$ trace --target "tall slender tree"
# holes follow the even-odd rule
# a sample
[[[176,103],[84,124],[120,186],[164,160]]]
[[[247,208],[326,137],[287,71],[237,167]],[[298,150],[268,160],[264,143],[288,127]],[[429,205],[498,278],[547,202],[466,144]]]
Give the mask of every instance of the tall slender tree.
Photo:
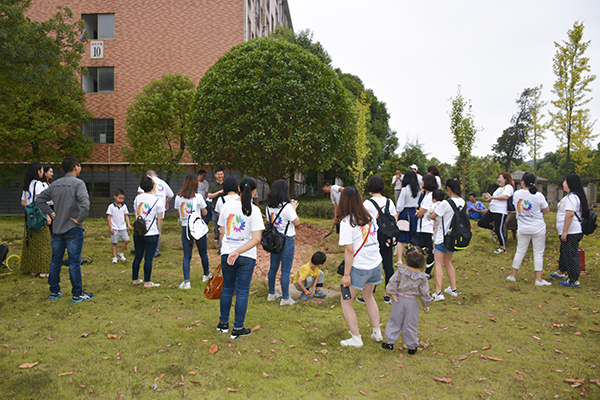
[[[587,92],[592,92],[588,85],[596,79],[596,75],[588,74],[591,70],[589,63],[589,58],[583,56],[591,41],[583,41],[584,24],[580,22],[575,22],[572,29],[567,31],[568,39],[562,43],[554,42],[557,50],[553,59],[553,69],[557,79],[551,91],[558,97],[550,102],[556,107],[556,112],[550,112],[551,120],[551,128],[561,143],[561,148],[566,151],[566,173],[569,173],[571,165],[571,145],[577,143],[576,152],[590,151],[590,140],[596,136],[591,133],[594,123],[590,121],[589,109],[583,107],[591,101],[592,97],[586,96]]]
[[[367,123],[370,117],[369,109],[370,105],[366,99],[366,92],[363,91],[359,99],[356,99],[355,105],[356,125],[356,140],[355,155],[356,159],[352,161],[352,165],[348,167],[354,179],[356,186],[360,191],[364,191],[364,187],[369,176],[364,176],[366,159],[370,152],[369,144],[367,138]]]
[[[537,178],[537,160],[543,142],[546,138],[544,134],[545,130],[548,128],[548,124],[543,121],[545,117],[542,110],[547,104],[547,102],[541,100],[541,96],[543,85],[538,86],[540,87],[535,87],[531,98],[530,109],[531,117],[528,129],[527,145],[529,146],[529,154],[533,161],[534,173]]]
[[[465,100],[461,93],[461,89],[459,84],[457,94],[455,98],[451,99],[452,107],[450,114],[451,122],[450,129],[453,136],[452,142],[457,148],[459,152],[458,161],[459,169],[461,180],[461,187],[466,188],[466,178],[468,167],[468,158],[473,148],[476,138],[477,129],[474,124],[472,112],[472,107],[469,100]]]

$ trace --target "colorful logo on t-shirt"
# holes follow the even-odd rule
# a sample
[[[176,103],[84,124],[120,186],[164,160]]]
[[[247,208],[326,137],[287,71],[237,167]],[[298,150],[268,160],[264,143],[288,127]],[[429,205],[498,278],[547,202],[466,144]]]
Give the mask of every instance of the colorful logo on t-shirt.
[[[281,225],[282,223],[282,218],[283,217],[279,216],[276,221],[275,220],[276,214],[274,213],[270,213],[270,222],[277,226]]]
[[[27,201],[28,203],[32,202],[33,198],[32,200],[32,193],[29,191],[27,191],[26,194]]]
[[[152,193],[156,195],[156,194],[164,191],[165,190],[164,186],[160,183],[156,183],[153,189]]]
[[[137,212],[137,216],[141,216],[144,218],[147,216],[150,211],[150,206],[146,203],[141,202],[138,206]]]
[[[180,205],[180,214],[181,218],[185,218],[187,216],[192,213],[192,203],[188,202],[185,202]]]
[[[227,218],[227,226],[226,224],[227,232],[227,236],[231,236],[231,232],[233,229],[233,232],[238,233],[242,232],[245,228],[246,224],[245,220],[240,216],[234,214],[230,214]]]
[[[367,236],[368,235],[372,236],[370,237],[375,237],[376,233],[376,230],[375,225],[371,224],[371,229],[369,229],[369,225],[365,225],[360,227],[361,229],[362,240],[366,242]]]
[[[523,199],[519,199],[517,205],[517,210],[518,214],[523,214],[523,212],[531,211],[532,209],[532,204],[529,200]]]

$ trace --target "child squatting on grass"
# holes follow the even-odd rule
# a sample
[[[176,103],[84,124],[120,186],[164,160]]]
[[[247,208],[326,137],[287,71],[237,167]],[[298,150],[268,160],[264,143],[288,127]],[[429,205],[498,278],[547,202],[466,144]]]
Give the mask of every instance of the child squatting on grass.
[[[131,230],[132,229],[129,218],[127,205],[124,203],[125,195],[123,189],[117,189],[114,195],[114,202],[109,205],[106,212],[109,229],[111,235],[113,259],[111,263],[116,264],[120,260],[124,262],[126,259],[124,255],[124,252],[130,240],[127,229]],[[117,245],[120,239],[123,241],[119,254],[117,252]]]
[[[418,270],[425,266],[425,258],[420,247],[414,246],[406,251],[406,265],[400,264],[386,287],[386,294],[393,299],[391,309],[385,332],[386,341],[382,345],[382,349],[393,350],[394,344],[398,339],[402,330],[403,340],[408,349],[409,354],[415,354],[418,346],[419,305],[416,296],[420,296],[425,311],[429,313],[429,306],[431,301],[427,276],[424,272]]]
[[[300,267],[292,281],[297,289],[301,292],[301,299],[307,300],[310,295],[314,294],[314,297],[321,298],[326,296],[320,288],[322,288],[324,284],[324,275],[320,268],[326,261],[326,254],[320,251],[316,251],[309,262]]]

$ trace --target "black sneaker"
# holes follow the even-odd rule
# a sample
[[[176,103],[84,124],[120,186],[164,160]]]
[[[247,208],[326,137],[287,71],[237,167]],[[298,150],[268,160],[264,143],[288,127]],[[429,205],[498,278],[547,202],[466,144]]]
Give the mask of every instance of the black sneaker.
[[[49,297],[50,300],[56,300],[63,295],[62,291],[57,292],[59,293],[51,293]]]
[[[432,279],[432,275],[431,274],[427,274],[427,279],[430,280]]]
[[[382,342],[382,349],[391,350],[393,350],[394,346],[394,344],[389,344],[384,342],[383,344]]]
[[[408,349],[408,353],[409,355],[413,355],[416,354],[417,350],[416,348],[414,349]]]
[[[390,296],[383,296],[383,299],[384,303],[391,304],[391,301]]]
[[[161,256],[161,253],[160,252],[156,252],[153,257],[153,258],[157,258]]]
[[[358,297],[357,296],[356,301],[362,304],[365,304],[365,302],[364,298],[360,297]]]
[[[92,293],[87,293],[83,292],[78,296],[73,296],[72,298],[72,302],[74,303],[78,303],[87,300],[91,300],[94,296],[94,294]]]
[[[236,339],[243,336],[248,336],[253,332],[249,329],[245,328],[240,328],[242,329],[233,329],[231,334],[230,337],[232,339]]]
[[[131,251],[130,252],[131,254],[135,254],[135,249],[133,248],[129,250]]]
[[[216,329],[220,332],[223,333],[227,333],[229,330],[229,325],[230,324],[226,323],[219,322],[219,323]]]

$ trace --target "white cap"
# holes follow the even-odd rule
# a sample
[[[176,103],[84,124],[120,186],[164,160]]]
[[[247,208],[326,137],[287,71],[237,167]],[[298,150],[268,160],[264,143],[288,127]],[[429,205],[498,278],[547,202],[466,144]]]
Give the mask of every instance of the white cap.
[[[408,168],[418,171],[418,169],[417,165],[413,164]]]

